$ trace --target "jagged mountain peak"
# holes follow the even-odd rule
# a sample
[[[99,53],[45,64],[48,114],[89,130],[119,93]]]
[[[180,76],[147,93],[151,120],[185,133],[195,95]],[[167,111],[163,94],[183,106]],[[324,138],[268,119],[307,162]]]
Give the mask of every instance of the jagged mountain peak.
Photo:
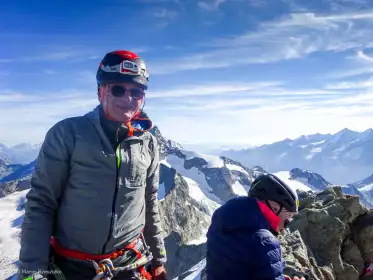
[[[353,131],[347,128],[344,128],[333,135],[329,141],[330,142],[334,144],[341,143],[342,143],[346,144],[350,142],[358,139],[361,134],[359,132]]]
[[[289,171],[290,179],[295,180],[301,181],[302,182],[308,186],[310,186],[313,190],[317,191],[321,191],[332,185],[331,183],[326,180],[319,174],[308,170],[304,170],[299,168],[294,168]]]
[[[182,145],[178,143],[163,136],[158,126],[155,125],[150,131],[155,137],[157,140],[159,146],[160,158],[162,161],[166,156],[167,154],[172,153],[177,153],[177,150],[182,149]]]

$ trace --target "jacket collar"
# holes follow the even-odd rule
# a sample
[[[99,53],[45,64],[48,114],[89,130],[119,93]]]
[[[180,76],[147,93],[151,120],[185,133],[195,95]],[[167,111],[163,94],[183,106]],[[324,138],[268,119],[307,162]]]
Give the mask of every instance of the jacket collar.
[[[131,122],[132,129],[134,129],[133,134],[125,139],[125,141],[134,140],[143,140],[141,136],[142,136],[144,131],[149,131],[152,127],[152,123],[150,119],[142,116],[142,112],[140,110],[135,116]],[[93,123],[93,124],[99,132],[100,136],[104,138],[106,138],[105,133],[102,128],[100,120],[100,116],[101,104],[99,104],[91,111],[84,115]]]
[[[277,233],[279,232],[280,220],[280,218],[264,203],[258,200],[257,199],[257,203],[261,211],[261,212],[268,222],[272,230],[273,230]]]

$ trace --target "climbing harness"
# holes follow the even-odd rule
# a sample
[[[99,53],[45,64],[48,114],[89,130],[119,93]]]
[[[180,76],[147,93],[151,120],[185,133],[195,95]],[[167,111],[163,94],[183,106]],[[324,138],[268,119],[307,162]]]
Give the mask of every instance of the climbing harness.
[[[118,255],[114,255],[114,259],[119,255],[123,254],[127,250],[131,250],[136,253],[137,260],[133,263],[120,267],[114,267],[114,266],[110,258],[103,259],[97,263],[95,260],[92,260],[92,263],[96,270],[96,275],[92,280],[110,280],[113,276],[113,272],[117,272],[124,271],[132,272],[134,279],[145,280],[151,280],[152,278],[151,274],[145,270],[145,265],[152,260],[152,255],[149,248],[146,244],[144,238],[142,233],[140,237],[144,245],[144,249],[145,249],[143,254],[134,248],[136,244],[136,241],[127,246],[118,253]],[[136,272],[137,269],[140,272]]]
[[[72,258],[90,261],[96,270],[96,275],[92,280],[110,280],[114,277],[114,273],[124,271],[133,273],[133,279],[144,280],[151,280],[152,278],[151,274],[144,268],[153,258],[149,247],[145,242],[142,232],[141,235],[134,241],[122,249],[120,249],[112,253],[101,255],[92,255],[77,251],[64,248],[53,238],[51,240],[51,244],[56,254],[57,254],[66,258]],[[135,253],[136,257],[136,261],[127,265],[114,267],[113,261],[124,254],[127,251],[131,251]],[[142,241],[144,248],[142,253],[134,247],[140,239]]]

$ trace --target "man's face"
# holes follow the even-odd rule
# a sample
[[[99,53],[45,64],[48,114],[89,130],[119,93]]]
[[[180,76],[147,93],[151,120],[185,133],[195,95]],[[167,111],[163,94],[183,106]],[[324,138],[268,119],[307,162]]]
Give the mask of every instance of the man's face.
[[[278,216],[280,220],[279,231],[280,231],[285,228],[288,222],[293,218],[296,213],[287,211],[284,207],[281,211],[278,215]],[[269,201],[269,203],[276,214],[280,209],[281,208],[279,204],[273,201]]]
[[[126,123],[134,116],[139,109],[143,101],[145,94],[143,88],[139,85],[135,83],[112,83],[108,84],[102,85],[101,84],[99,94],[99,99],[106,114],[116,121]]]

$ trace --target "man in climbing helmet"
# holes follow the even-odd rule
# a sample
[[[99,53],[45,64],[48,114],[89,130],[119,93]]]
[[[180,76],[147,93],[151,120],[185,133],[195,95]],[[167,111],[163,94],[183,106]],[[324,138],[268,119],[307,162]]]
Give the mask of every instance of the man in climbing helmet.
[[[214,212],[207,236],[206,270],[207,280],[239,279],[262,280],[289,280],[288,276],[283,275],[283,264],[281,258],[281,250],[279,242],[276,237],[298,211],[299,200],[296,192],[274,175],[270,174],[260,175],[252,184],[248,196],[234,197]],[[294,280],[299,278],[295,276]]]
[[[249,192],[249,196],[253,197],[265,202],[266,205],[275,213],[278,218],[279,223],[278,228],[275,232],[277,232],[285,228],[291,220],[294,215],[298,213],[298,209],[299,203],[298,196],[295,190],[294,190],[273,174],[266,174],[258,177],[252,184]]]
[[[31,188],[28,194],[21,234],[20,267],[18,279],[65,279],[69,280],[114,279],[142,279],[163,280],[167,278],[163,264],[167,261],[158,207],[157,193],[159,182],[159,160],[158,145],[154,136],[148,131],[153,124],[142,110],[149,77],[145,63],[137,54],[127,51],[114,51],[105,55],[97,71],[97,92],[99,105],[83,116],[67,118],[55,124],[47,133],[39,154],[31,181]]]

